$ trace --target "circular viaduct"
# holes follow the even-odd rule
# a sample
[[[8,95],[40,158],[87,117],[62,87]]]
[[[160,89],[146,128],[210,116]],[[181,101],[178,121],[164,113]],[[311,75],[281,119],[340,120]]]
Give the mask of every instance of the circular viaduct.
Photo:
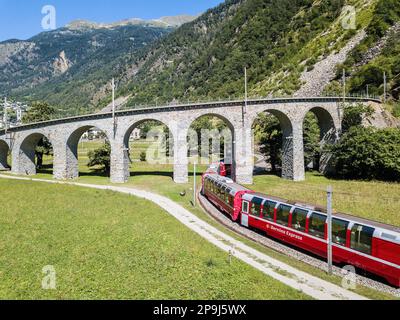
[[[112,183],[126,183],[129,177],[129,137],[134,127],[144,121],[155,120],[167,126],[173,138],[174,172],[174,182],[185,184],[188,180],[188,143],[187,139],[190,126],[197,119],[205,115],[213,115],[224,120],[233,133],[233,146],[232,151],[234,179],[240,184],[252,184],[253,180],[254,159],[252,126],[261,113],[268,112],[277,117],[283,130],[282,177],[298,181],[305,180],[303,141],[303,124],[306,114],[311,111],[318,118],[322,143],[334,143],[340,135],[342,110],[341,106],[342,98],[335,97],[297,98],[263,99],[245,101],[226,101],[125,110],[116,112],[116,121],[114,126],[112,113],[101,113],[25,125],[9,129],[7,133],[0,130],[0,170],[8,169],[7,154],[11,152],[12,163],[11,172],[18,175],[32,175],[36,174],[35,161],[35,148],[41,137],[47,137],[52,144],[54,156],[53,165],[54,179],[65,180],[78,178],[78,145],[81,135],[93,126],[105,132],[111,146],[111,168],[110,175]],[[346,102],[381,103],[377,100],[362,98],[347,98]],[[321,158],[322,169],[328,164],[329,159]]]

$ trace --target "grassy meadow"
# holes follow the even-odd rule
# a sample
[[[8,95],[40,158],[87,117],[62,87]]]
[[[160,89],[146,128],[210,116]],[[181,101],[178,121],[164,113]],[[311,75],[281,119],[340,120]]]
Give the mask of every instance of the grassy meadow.
[[[7,180],[0,179],[3,200],[0,212],[0,299],[308,299],[305,295],[278,282],[236,259],[230,265],[228,255],[185,227],[154,204],[131,196],[70,186]],[[42,268],[49,265],[54,266],[56,273],[56,290],[42,290],[41,285],[43,277]]]

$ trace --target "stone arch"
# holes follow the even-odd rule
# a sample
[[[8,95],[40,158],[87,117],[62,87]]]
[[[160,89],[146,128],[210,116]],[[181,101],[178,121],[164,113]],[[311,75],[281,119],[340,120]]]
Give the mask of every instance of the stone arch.
[[[145,118],[131,122],[129,122],[129,126],[124,130],[123,135],[123,159],[124,157],[123,166],[123,174],[126,181],[130,174],[130,165],[132,161],[130,153],[130,139],[132,132],[142,124],[150,121],[159,123],[160,124],[168,129],[171,141],[169,142],[170,152],[170,157],[174,152],[173,147],[174,143],[173,141],[174,137],[174,133],[171,128],[169,123],[167,123],[161,119],[154,117],[145,117]],[[170,163],[165,158],[166,163],[164,164]],[[162,159],[157,159],[158,162]]]
[[[337,139],[340,128],[339,128],[337,123],[335,123],[335,117],[331,113],[331,112],[326,109],[322,107],[313,107],[309,109],[304,115],[302,123],[304,123],[305,118],[307,113],[312,112],[317,118],[321,133],[320,137],[322,141],[331,142],[335,142]]]
[[[42,138],[45,138],[54,146],[52,139],[47,135],[43,133],[39,132],[35,132],[27,135],[21,138],[19,142],[15,144],[15,151],[13,151],[13,162],[12,171],[17,174],[31,175],[35,175],[37,173],[36,166],[35,157],[36,153],[35,151],[36,147]]]
[[[230,130],[235,131],[234,123],[235,122],[224,115],[218,112],[206,112],[206,113],[198,115],[197,115],[189,120],[189,124],[188,128],[190,128],[196,120],[206,116],[216,117],[218,118],[227,124]]]
[[[276,117],[280,124],[282,132],[282,178],[286,179],[297,180],[304,180],[304,167],[303,162],[298,163],[298,158],[297,153],[301,152],[302,156],[302,150],[299,150],[298,143],[301,139],[302,142],[302,136],[299,137],[295,132],[297,128],[294,121],[283,111],[272,108],[267,107],[262,109],[262,111],[256,113],[250,120],[250,125],[252,129],[258,117],[262,114],[268,113]]]
[[[0,171],[7,170],[10,168],[7,162],[8,155],[10,150],[9,146],[7,142],[3,140],[0,140]]]
[[[310,112],[314,114],[317,120],[320,131],[320,148],[322,149],[324,145],[328,144],[332,144],[337,142],[339,135],[340,129],[340,125],[339,121],[335,115],[325,108],[317,106],[309,108],[305,114],[302,120],[303,125],[307,115]],[[331,157],[329,153],[325,153],[321,152],[318,167],[319,171],[324,173],[328,172],[332,169],[330,163]]]
[[[65,174],[63,178],[66,179],[77,179],[79,176],[78,148],[79,142],[83,134],[93,128],[97,128],[105,134],[106,138],[110,142],[110,138],[108,133],[106,130],[102,129],[95,125],[83,125],[75,129],[72,132],[68,134],[66,142],[66,170]]]
[[[149,121],[159,122],[160,123],[169,129],[169,130],[172,135],[172,131],[169,125],[165,122],[159,119],[153,118],[143,118],[145,119],[138,120],[136,121],[128,127],[125,131],[123,139],[124,146],[125,148],[129,148],[129,140],[133,130],[142,124]]]
[[[211,132],[207,140],[211,139],[214,143],[218,143],[218,141],[213,141],[219,138],[219,143],[223,138],[224,142],[224,158],[225,162],[231,170],[231,176],[235,179],[235,169],[236,165],[235,160],[235,135],[237,131],[234,126],[234,122],[224,115],[218,112],[209,112],[197,116],[190,119],[188,127],[187,137],[190,133],[190,129],[196,121],[204,117],[213,117],[217,118],[225,123],[227,127],[230,132],[230,135],[226,132]]]

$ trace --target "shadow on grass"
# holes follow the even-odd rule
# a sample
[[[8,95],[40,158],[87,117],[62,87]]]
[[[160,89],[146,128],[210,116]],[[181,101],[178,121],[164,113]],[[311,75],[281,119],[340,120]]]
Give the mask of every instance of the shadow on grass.
[[[79,176],[82,177],[104,177],[108,178],[110,177],[110,173],[109,172],[105,172],[102,170],[95,169],[88,172],[79,172]]]
[[[275,172],[268,170],[255,170],[253,174],[255,176],[273,176],[281,178],[282,176],[282,172],[281,170],[273,171]],[[325,177],[333,180],[337,180],[340,181],[341,179],[336,177],[326,176],[322,173],[318,171],[308,170],[307,170],[304,172],[313,174],[313,176],[318,177]]]
[[[42,167],[41,168],[37,168],[36,173],[37,174],[47,174],[52,175],[53,173],[53,165],[51,164],[47,164],[49,165],[42,165]]]
[[[253,174],[253,176],[275,176],[280,178],[282,175],[281,171],[276,171],[272,172],[274,171],[262,170],[263,171],[259,170],[260,171],[255,171]]]
[[[167,171],[137,171],[133,172],[130,172],[130,177],[145,176],[161,176],[168,177],[172,179],[173,179],[173,172]]]

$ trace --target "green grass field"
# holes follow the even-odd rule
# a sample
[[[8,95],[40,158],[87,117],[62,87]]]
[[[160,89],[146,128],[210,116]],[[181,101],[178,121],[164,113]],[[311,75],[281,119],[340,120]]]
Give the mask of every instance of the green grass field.
[[[235,259],[229,264],[228,255],[202,239],[152,203],[132,197],[111,192],[91,190],[72,186],[50,185],[41,183],[0,180],[3,198],[0,217],[0,299],[307,299],[308,297],[268,277],[249,266]],[[42,290],[41,285],[43,276],[42,267],[52,264],[56,271],[56,290]]]

